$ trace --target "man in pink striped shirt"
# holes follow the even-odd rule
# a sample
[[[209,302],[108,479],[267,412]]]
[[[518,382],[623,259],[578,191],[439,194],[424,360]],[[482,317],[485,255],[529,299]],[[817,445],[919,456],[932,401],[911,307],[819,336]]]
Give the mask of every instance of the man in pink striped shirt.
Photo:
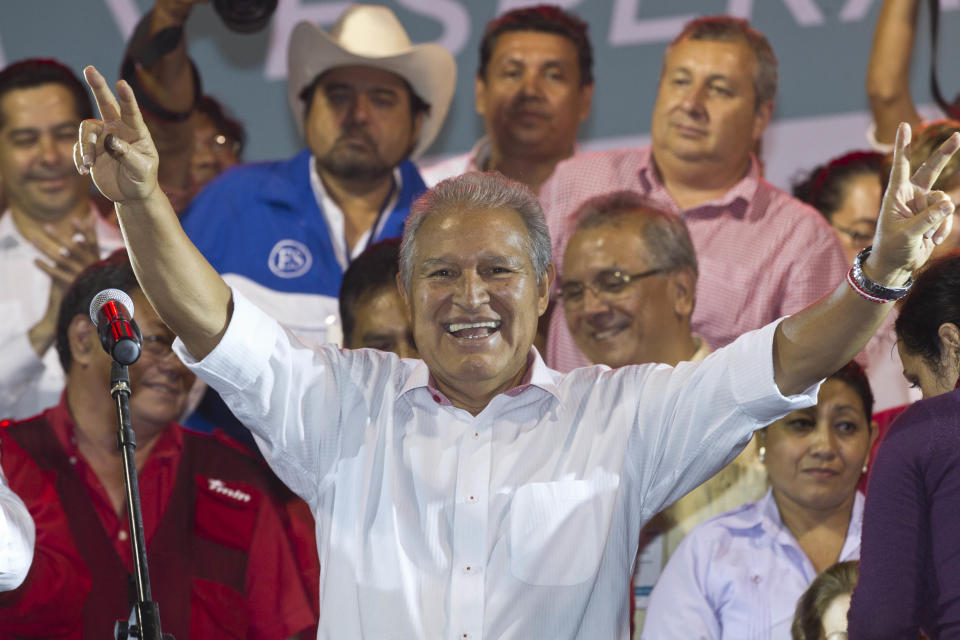
[[[570,214],[589,197],[625,188],[637,191],[655,207],[684,217],[701,266],[692,329],[714,349],[726,345],[742,333],[799,310],[828,293],[849,265],[831,228],[816,211],[765,181],[753,151],[771,117],[777,85],[777,61],[767,39],[743,20],[724,16],[692,20],[667,49],[651,127],[651,147],[577,155],[559,165],[539,196],[546,214],[561,283],[563,278],[561,257],[573,227]],[[548,365],[565,372],[588,362],[571,337],[559,306],[550,319],[546,353]]]

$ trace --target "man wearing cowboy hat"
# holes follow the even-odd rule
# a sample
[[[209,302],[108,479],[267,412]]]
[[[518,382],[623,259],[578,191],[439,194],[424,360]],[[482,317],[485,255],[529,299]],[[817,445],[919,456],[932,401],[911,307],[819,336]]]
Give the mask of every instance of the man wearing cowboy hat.
[[[327,33],[305,20],[293,28],[288,51],[288,96],[295,120],[308,146],[289,160],[240,166],[213,180],[193,201],[182,217],[183,227],[199,250],[222,276],[299,335],[322,343],[342,340],[337,296],[345,269],[365,248],[383,239],[400,236],[413,199],[427,188],[412,160],[426,151],[442,126],[455,87],[456,67],[453,56],[438,44],[412,45],[402,25],[389,8],[357,4],[346,10]],[[219,398],[209,392],[186,425],[205,432],[217,427],[245,441],[248,437]],[[150,83],[151,90],[192,85],[191,68],[183,46],[166,56],[182,55],[186,64],[169,65],[182,70],[178,81],[164,74],[162,83]],[[158,0],[156,11],[170,2]],[[183,0],[171,0],[182,9]]]
[[[412,45],[402,25],[389,8],[369,5],[353,5],[325,32],[310,22],[300,22],[292,32],[288,52],[288,96],[295,120],[309,147],[288,160],[243,166],[220,177],[199,194],[182,217],[184,229],[206,258],[227,279],[298,334],[322,342],[337,342],[341,338],[337,299],[342,275],[353,258],[374,242],[401,234],[410,204],[425,186],[412,160],[424,152],[440,130],[455,87],[456,66],[452,55],[437,44]]]

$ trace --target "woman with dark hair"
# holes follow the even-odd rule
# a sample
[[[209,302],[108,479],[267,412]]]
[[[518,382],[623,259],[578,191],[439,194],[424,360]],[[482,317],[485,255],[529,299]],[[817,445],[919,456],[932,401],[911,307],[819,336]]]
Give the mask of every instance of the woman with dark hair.
[[[856,586],[859,574],[857,560],[838,563],[823,571],[810,585],[798,602],[791,630],[792,640],[847,640],[847,617],[851,596]]]
[[[871,244],[875,233],[882,192],[882,174],[885,160],[883,154],[867,151],[854,151],[838,157],[812,170],[806,178],[793,186],[793,195],[817,209],[832,226],[851,264],[859,251]],[[889,315],[857,359],[864,364],[876,397],[880,438],[884,434],[889,422],[907,405],[919,398],[919,394],[911,391],[902,379],[902,365],[896,354],[893,324],[895,317],[895,313]],[[911,156],[916,140],[911,146]]]
[[[853,598],[850,615],[850,638],[916,638],[921,630],[931,639],[960,636],[960,392],[956,391],[960,374],[960,254],[955,253],[934,262],[922,272],[904,302],[895,326],[906,379],[920,388],[924,399],[907,409],[890,428],[875,459],[870,481],[863,533],[861,577]]]
[[[805,179],[793,185],[793,195],[817,209],[834,228],[848,258],[851,263],[858,252],[871,243],[875,232],[882,193],[881,178],[881,169],[884,157],[879,152],[855,151],[833,159],[821,166],[814,168]]]
[[[760,500],[732,510],[695,527],[674,552],[652,592],[643,630],[643,639],[686,638],[744,640],[788,640],[798,599],[818,574],[835,563],[859,558],[863,497],[856,489],[875,434],[870,422],[873,399],[864,371],[852,362],[822,383],[816,406],[794,411],[757,432],[758,456],[766,468],[772,489]]]

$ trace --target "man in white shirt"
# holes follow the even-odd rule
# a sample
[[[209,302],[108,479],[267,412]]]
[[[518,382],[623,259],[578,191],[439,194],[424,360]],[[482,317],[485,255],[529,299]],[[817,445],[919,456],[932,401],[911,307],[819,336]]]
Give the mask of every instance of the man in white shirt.
[[[65,380],[53,346],[60,297],[78,272],[100,257],[99,251],[109,252],[123,245],[119,230],[99,217],[89,197],[90,180],[72,167],[72,147],[80,121],[94,114],[86,88],[70,69],[51,59],[32,59],[11,64],[0,72],[0,187],[10,207],[0,218],[0,272],[4,286],[0,287],[0,407],[0,418],[26,418],[57,402]]]
[[[83,123],[74,160],[115,203],[138,277],[153,306],[178,336],[177,354],[225,397],[235,413],[252,429],[275,472],[310,504],[316,517],[321,567],[320,637],[594,638],[628,636],[624,595],[641,526],[652,515],[717,471],[745,444],[753,431],[795,407],[812,405],[819,380],[857,354],[890,308],[875,301],[894,297],[946,233],[953,203],[928,187],[960,143],[960,134],[947,142],[911,180],[904,152],[910,129],[902,129],[874,250],[833,294],[797,314],[749,333],[699,363],[665,366],[594,367],[563,374],[547,369],[532,345],[539,317],[546,309],[553,277],[549,237],[541,208],[530,190],[495,175],[468,174],[432,189],[414,204],[402,242],[398,286],[408,308],[422,362],[375,351],[306,346],[226,284],[190,243],[156,181],[156,153],[128,85],[118,83],[119,102],[94,68],[85,70],[105,120]]]
[[[22,500],[9,489],[1,468],[0,471],[0,592],[10,591],[19,587],[26,578],[32,562],[36,534],[33,520]]]
[[[483,118],[486,133],[468,153],[449,158],[422,170],[424,181],[431,187],[444,179],[470,171],[496,171],[527,186],[536,193],[549,178],[558,163],[574,154],[579,126],[589,116],[594,88],[592,47],[587,31],[587,24],[576,16],[555,5],[516,8],[496,18],[487,25],[480,44],[479,63],[475,80],[476,113]]]

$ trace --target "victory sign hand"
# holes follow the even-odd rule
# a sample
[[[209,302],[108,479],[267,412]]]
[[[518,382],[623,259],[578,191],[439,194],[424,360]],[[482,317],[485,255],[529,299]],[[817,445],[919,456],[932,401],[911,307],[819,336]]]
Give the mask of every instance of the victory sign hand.
[[[960,134],[955,133],[936,149],[911,176],[908,154],[911,132],[909,125],[902,123],[897,131],[890,179],[882,202],[873,249],[867,263],[876,277],[896,286],[902,285],[912,273],[926,262],[935,247],[948,237],[951,230],[954,204],[944,192],[931,190],[938,177],[960,145]]]
[[[142,116],[131,88],[123,79],[116,84],[117,96],[113,94],[103,76],[91,65],[84,69],[84,76],[95,97],[102,120],[89,119],[81,123],[78,142],[74,146],[74,160],[79,173],[91,173],[94,183],[104,196],[114,202],[121,203],[144,200],[157,188],[158,154]]]

